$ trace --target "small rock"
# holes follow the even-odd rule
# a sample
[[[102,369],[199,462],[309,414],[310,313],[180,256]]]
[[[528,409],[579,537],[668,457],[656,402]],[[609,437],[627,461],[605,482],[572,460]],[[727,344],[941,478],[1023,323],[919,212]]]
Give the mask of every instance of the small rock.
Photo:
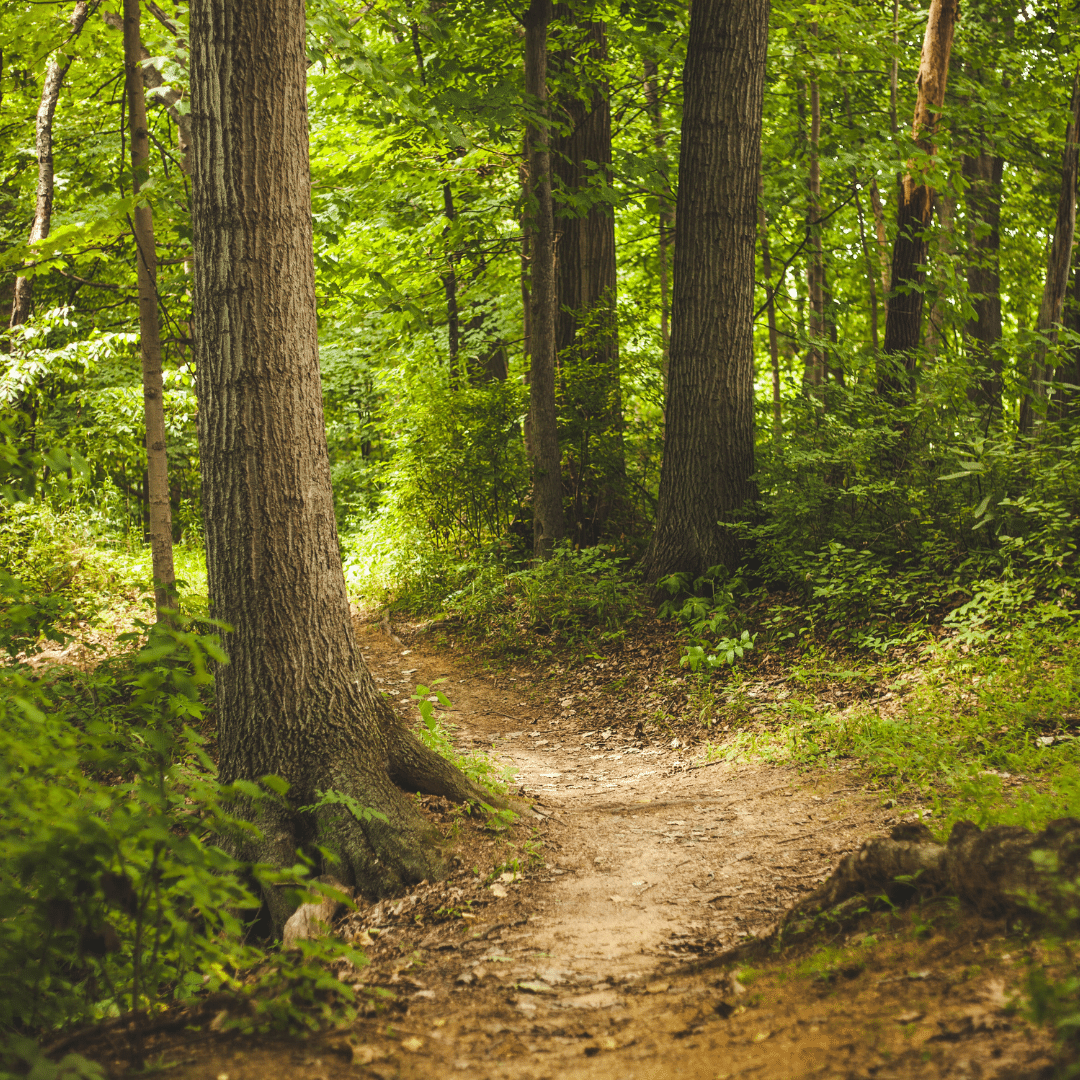
[[[498,883],[494,883],[488,888],[492,895],[499,899],[504,898],[508,895],[506,888],[502,885]]]

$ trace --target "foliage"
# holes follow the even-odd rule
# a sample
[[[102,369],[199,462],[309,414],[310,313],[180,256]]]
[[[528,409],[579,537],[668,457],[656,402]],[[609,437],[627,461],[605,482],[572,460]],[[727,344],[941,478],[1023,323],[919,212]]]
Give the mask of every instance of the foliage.
[[[495,563],[478,569],[469,585],[447,597],[444,606],[493,647],[506,652],[520,651],[536,635],[549,642],[577,645],[594,638],[609,642],[622,639],[628,624],[641,617],[644,605],[643,589],[625,572],[625,560],[599,548],[576,549],[566,543],[557,547],[550,560],[508,573]]]
[[[220,785],[198,729],[207,705],[208,663],[225,661],[214,638],[178,629],[156,631],[143,651],[102,664],[90,675],[51,673],[35,679],[12,667],[0,672],[0,858],[6,870],[0,885],[0,962],[6,974],[0,997],[0,1031],[30,1033],[131,1012],[150,1012],[215,991],[252,996],[242,1023],[256,1028],[313,1026],[350,1004],[354,993],[326,972],[325,960],[338,955],[362,964],[362,957],[340,946],[309,947],[295,955],[274,955],[247,940],[259,904],[256,891],[263,883],[293,889],[298,901],[320,890],[302,861],[290,868],[242,864],[229,854],[230,843],[252,827],[238,813],[244,802],[278,797],[285,791],[281,780]]]
[[[776,721],[772,731],[740,734],[713,753],[819,765],[842,759],[857,760],[886,790],[920,808],[944,837],[956,820],[971,820],[981,827],[996,824],[1039,826],[1056,817],[1080,813],[1080,742],[1075,724],[1080,712],[1080,668],[1075,631],[1019,630],[995,648],[976,652],[957,642],[952,649],[924,646],[916,670],[924,674],[913,686],[908,678],[890,685],[893,691],[912,690],[911,697],[895,712],[856,703],[844,709],[820,708],[797,697],[769,707]],[[817,678],[830,678],[825,670]]]

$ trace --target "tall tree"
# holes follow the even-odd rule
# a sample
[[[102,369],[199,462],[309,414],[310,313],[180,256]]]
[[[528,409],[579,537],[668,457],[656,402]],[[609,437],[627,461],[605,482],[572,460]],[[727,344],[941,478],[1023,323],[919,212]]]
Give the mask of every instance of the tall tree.
[[[555,4],[553,26],[560,30],[559,48],[552,53],[553,69],[563,88],[554,98],[551,140],[551,165],[555,199],[557,306],[555,344],[564,415],[564,451],[570,459],[572,520],[568,526],[576,544],[594,544],[621,492],[625,474],[616,310],[615,218],[604,193],[610,187],[612,157],[610,92],[605,71],[608,55],[605,24],[586,15],[579,4]]]
[[[434,836],[400,786],[465,799],[481,799],[480,789],[408,731],[376,688],[355,644],[334,516],[319,370],[307,124],[305,10],[297,0],[196,0],[190,11],[193,136],[192,215],[195,252],[193,304],[203,502],[211,611],[231,627],[222,637],[231,662],[218,667],[216,686],[220,773],[224,781],[279,775],[290,785],[287,799],[259,801],[249,812],[261,832],[244,842],[246,857],[291,866],[298,847],[328,846],[340,859],[334,874],[374,896],[443,872],[446,866]],[[288,901],[275,890],[266,898],[279,928],[289,914]],[[350,806],[377,809],[382,818],[353,813]]]
[[[1035,328],[1038,336],[1028,358],[1027,371],[1027,388],[1021,399],[1019,418],[1020,434],[1030,434],[1053,377],[1053,366],[1047,362],[1049,347],[1057,343],[1057,327],[1061,320],[1065,296],[1068,288],[1073,246],[1076,228],[1076,199],[1080,142],[1080,65],[1073,78],[1069,118],[1066,128],[1062,158],[1061,181],[1053,238],[1048,256],[1044,288]]]
[[[649,581],[674,571],[698,574],[719,563],[735,569],[741,551],[733,533],[719,525],[754,499],[753,328],[756,212],[769,6],[767,0],[696,0],[692,5],[684,76],[684,103],[675,244],[673,315],[665,448],[659,492],[656,529],[644,562]]]
[[[157,258],[152,209],[144,200],[136,203],[131,215],[136,251],[147,473],[147,501],[155,596],[159,619],[162,608],[175,608],[177,602],[172,540],[172,522],[167,458],[163,376],[157,289]],[[137,196],[148,178],[150,145],[143,83],[139,0],[123,0],[125,77],[129,119],[133,194]]]
[[[1002,317],[999,255],[1002,187],[1004,158],[994,153],[987,131],[980,129],[975,133],[976,153],[963,155],[962,170],[967,186],[967,216],[971,224],[968,242],[967,288],[974,315],[968,319],[965,330],[969,358],[980,374],[970,390],[970,398],[983,407],[1000,413],[1002,402],[1002,362],[999,348],[1002,332]]]
[[[54,194],[53,127],[56,106],[64,79],[74,58],[65,48],[81,31],[91,9],[89,0],[77,0],[70,19],[71,32],[63,45],[52,53],[48,59],[36,121],[35,144],[38,167],[35,212],[29,238],[31,244],[47,238],[50,232]],[[24,324],[30,317],[33,299],[33,278],[19,275],[16,280],[10,322],[12,327]]]
[[[808,260],[809,343],[804,376],[807,386],[818,387],[825,379],[826,352],[824,347],[825,333],[825,270],[821,216],[821,192],[820,147],[821,117],[819,82],[815,71],[809,78],[810,126],[808,147],[809,151],[807,222],[810,252]],[[809,37],[817,38],[817,23],[809,26]]]
[[[912,133],[918,156],[911,159],[899,186],[896,238],[894,242],[883,352],[878,375],[879,392],[900,400],[911,393],[922,331],[923,290],[928,252],[928,233],[933,216],[935,192],[929,181],[934,151],[933,132],[944,101],[954,31],[959,13],[959,0],[931,0],[921,53],[917,84],[918,89]]]
[[[548,30],[552,17],[552,0],[532,0],[524,16],[525,38],[525,89],[536,112],[526,134],[528,165],[527,225],[530,233],[529,360],[530,403],[527,441],[531,444],[534,551],[537,558],[549,558],[556,544],[566,536],[562,499],[561,459],[558,436],[555,377],[556,367],[556,324],[558,300],[555,261],[555,232],[552,197],[549,110],[547,79]]]

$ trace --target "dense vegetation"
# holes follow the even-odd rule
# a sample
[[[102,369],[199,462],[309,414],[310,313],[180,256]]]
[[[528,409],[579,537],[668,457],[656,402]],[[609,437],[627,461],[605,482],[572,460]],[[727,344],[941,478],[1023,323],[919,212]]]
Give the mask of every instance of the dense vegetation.
[[[765,78],[755,252],[752,499],[727,508],[720,531],[735,555],[707,568],[645,561],[657,519],[672,367],[674,268],[680,157],[689,10],[676,2],[557,4],[548,32],[548,108],[526,90],[525,14],[494,3],[307,2],[307,93],[319,356],[337,529],[351,598],[449,618],[480,649],[544,660],[559,648],[616,650],[627,626],[655,611],[678,638],[700,717],[714,723],[711,695],[771,649],[820,679],[895,674],[924,648],[943,672],[901,729],[895,721],[835,716],[794,700],[771,732],[740,731],[714,749],[815,763],[852,755],[898,787],[916,785],[947,822],[959,814],[1034,825],[1077,811],[1075,595],[1080,587],[1080,274],[1074,264],[1080,14],[1070,5],[970,2],[956,25],[932,132],[912,129],[927,11],[898,1],[773,6]],[[0,14],[0,308],[13,314],[0,342],[0,712],[3,725],[0,953],[14,978],[0,996],[0,1029],[29,1033],[215,989],[291,980],[281,1021],[326,990],[315,964],[267,972],[242,923],[259,887],[284,870],[236,858],[248,803],[276,795],[243,779],[220,785],[197,722],[213,700],[205,658],[220,649],[205,577],[203,497],[192,320],[191,58],[186,4],[143,5],[141,32],[150,162],[131,166],[130,100],[118,5],[11,2]],[[558,477],[566,538],[551,553],[534,544],[533,371],[537,195],[528,170],[549,125],[559,304],[554,347]],[[152,209],[171,529],[182,618],[160,626],[146,648],[138,603],[153,603],[152,498],[146,447],[139,227]],[[571,255],[587,229],[611,230],[613,286],[588,291]],[[74,640],[99,642],[109,658],[83,675],[42,675],[33,654]],[[896,270],[911,233],[902,195],[914,176],[934,204],[910,273]],[[918,340],[894,351],[896,312],[912,309]],[[581,150],[574,138],[601,115],[611,134]],[[1024,798],[1007,798],[999,779],[1011,772],[1031,779]],[[298,890],[315,864],[287,871]],[[1001,657],[1022,674],[1001,683]]]

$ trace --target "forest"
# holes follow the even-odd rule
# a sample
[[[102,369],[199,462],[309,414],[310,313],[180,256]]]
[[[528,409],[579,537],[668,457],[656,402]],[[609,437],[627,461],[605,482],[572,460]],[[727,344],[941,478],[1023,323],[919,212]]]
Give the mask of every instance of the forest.
[[[486,1077],[732,1075],[790,1067],[780,1031],[806,1065],[852,1076],[1079,1076],[1080,668],[1077,631],[1080,523],[1080,9],[1054,0],[793,0],[476,0],[11,0],[0,11],[0,962],[0,1074],[54,1080],[168,1068],[195,1075],[443,1077],[452,1062]]]

